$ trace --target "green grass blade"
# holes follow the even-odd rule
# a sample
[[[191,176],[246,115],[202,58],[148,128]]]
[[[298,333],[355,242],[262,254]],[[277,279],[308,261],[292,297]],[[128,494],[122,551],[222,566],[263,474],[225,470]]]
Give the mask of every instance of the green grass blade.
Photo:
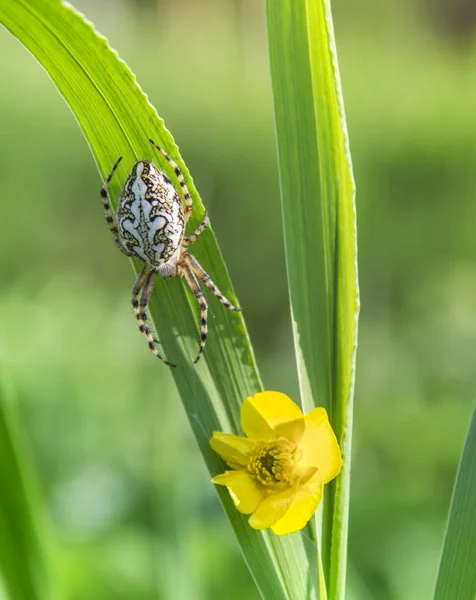
[[[267,6],[269,43],[277,138],[288,275],[294,334],[303,407],[308,410],[317,405],[327,406],[343,452],[344,468],[337,481],[327,486],[322,527],[322,558],[329,596],[333,600],[344,597],[345,581],[354,367],[357,338],[358,297],[354,188],[329,2],[325,0],[268,0]]]
[[[30,473],[17,423],[15,411],[9,394],[1,386],[0,391],[0,479],[2,486],[0,497],[0,585],[2,581],[9,600],[52,600],[57,597],[50,574],[48,557],[45,551],[45,534],[41,523],[39,503]]]
[[[190,231],[202,220],[204,209],[189,173],[170,134],[138,85],[128,68],[84,19],[70,7],[53,0],[11,0],[0,5],[0,21],[36,58],[46,71],[72,110],[90,147],[102,178],[108,174],[118,156],[124,157],[109,188],[114,206],[129,170],[137,159],[153,160],[174,179],[168,164],[148,143],[150,137],[161,145],[180,166],[193,199],[195,208]],[[210,324],[209,339],[205,355],[195,367],[191,363],[198,349],[197,310],[193,299],[185,290],[182,282],[175,278],[165,282],[158,281],[150,304],[151,314],[166,356],[179,366],[172,372],[200,448],[210,472],[215,474],[223,469],[223,465],[207,444],[213,430],[239,431],[239,407],[244,398],[262,388],[242,316],[225,310],[213,298],[209,301],[215,317]],[[277,538],[274,534],[254,532],[235,510],[226,491],[220,489],[219,493],[252,574],[263,597],[274,600],[315,598],[313,571],[315,560],[298,535]],[[234,300],[233,290],[212,230],[207,228],[192,251],[226,296]],[[99,194],[91,202],[100,203]],[[144,346],[144,359],[148,350]],[[160,403],[160,390],[156,391]],[[157,368],[167,368],[158,363]]]
[[[445,537],[434,596],[434,600],[474,600],[476,596],[476,454],[476,409],[472,419],[457,474]]]

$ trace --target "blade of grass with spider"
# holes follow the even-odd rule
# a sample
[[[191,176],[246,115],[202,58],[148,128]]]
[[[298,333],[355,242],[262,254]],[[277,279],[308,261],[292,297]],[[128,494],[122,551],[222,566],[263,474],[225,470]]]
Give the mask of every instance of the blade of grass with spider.
[[[198,226],[204,215],[203,205],[172,137],[138,85],[131,71],[87,21],[68,5],[49,0],[11,0],[0,5],[0,22],[28,49],[44,68],[73,112],[88,143],[102,179],[106,178],[118,156],[124,157],[110,186],[111,202],[116,207],[121,187],[135,161],[142,159],[155,161],[166,174],[170,168],[165,158],[157,156],[148,140],[155,140],[180,167],[194,202],[194,213],[190,221],[190,232]],[[211,474],[221,472],[223,465],[217,455],[210,450],[208,440],[214,430],[239,432],[239,408],[244,398],[262,389],[251,346],[242,316],[226,310],[216,310],[205,355],[195,367],[192,362],[197,350],[197,310],[194,300],[178,278],[157,281],[150,303],[151,316],[166,355],[180,366],[172,373],[203,457]],[[244,517],[237,512],[226,490],[217,489],[219,495],[242,550],[243,555],[262,596],[271,600],[313,599],[318,597],[315,587],[315,556],[308,555],[300,535],[293,535],[282,538],[252,530]],[[194,248],[194,254],[223,292],[233,302],[237,302],[212,229],[207,227]],[[133,260],[134,269],[137,273],[142,264]],[[100,202],[99,194],[90,202]],[[161,401],[159,388],[156,402]],[[166,368],[158,361],[157,368]]]

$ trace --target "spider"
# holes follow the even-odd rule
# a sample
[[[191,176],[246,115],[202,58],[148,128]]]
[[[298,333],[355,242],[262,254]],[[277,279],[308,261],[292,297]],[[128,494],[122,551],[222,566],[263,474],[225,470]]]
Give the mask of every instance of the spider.
[[[148,324],[146,310],[157,274],[166,279],[174,276],[183,277],[199,304],[201,313],[200,344],[195,363],[201,358],[207,339],[207,319],[208,305],[196,278],[203,282],[226,308],[233,311],[242,311],[227,300],[198,262],[186,249],[194,243],[208,225],[208,215],[206,211],[202,222],[191,236],[184,236],[185,226],[193,212],[193,202],[179,167],[160,146],[149,140],[152,145],[164,156],[175,172],[185,200],[185,208],[176,189],[167,176],[150,162],[145,160],[136,162],[122,190],[119,201],[116,221],[111,206],[108,193],[108,186],[122,158],[116,161],[100,192],[104,207],[107,224],[114,237],[116,244],[125,255],[142,259],[144,265],[137,277],[132,290],[132,304],[139,329],[144,335],[153,354],[170,367],[176,367],[158,352],[157,346],[160,342],[153,336]]]

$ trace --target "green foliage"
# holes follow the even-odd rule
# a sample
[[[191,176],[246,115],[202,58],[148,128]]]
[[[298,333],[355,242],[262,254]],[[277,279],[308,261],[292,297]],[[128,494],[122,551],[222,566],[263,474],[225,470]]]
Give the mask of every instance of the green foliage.
[[[25,454],[18,428],[16,412],[11,397],[5,390],[5,380],[0,389],[0,480],[3,484],[0,499],[0,569],[5,589],[10,600],[54,600],[57,596],[51,577],[44,544],[48,542],[43,530],[42,517],[36,491]]]
[[[9,33],[0,29],[1,134],[2,234],[0,241],[0,327],[2,378],[8,375],[17,388],[23,436],[28,442],[57,540],[57,570],[63,575],[74,600],[165,600],[176,597],[178,580],[182,597],[200,600],[259,598],[205,471],[169,371],[159,368],[138,334],[128,304],[134,274],[106,231],[98,192],[101,180],[73,117],[42,69]],[[474,368],[474,307],[476,303],[473,167],[476,129],[467,127],[474,117],[476,79],[467,75],[475,58],[474,47],[434,33],[432,22],[403,3],[334,4],[333,8],[354,168],[358,185],[359,271],[363,302],[360,319],[349,547],[348,600],[403,600],[432,597],[456,468],[473,406],[476,372]],[[267,56],[260,4],[216,0],[214,14],[182,10],[183,3],[164,4],[152,2],[75,2],[122,53],[173,132],[204,199],[240,300],[266,387],[284,390],[295,400],[299,399],[290,326]],[[221,310],[210,298],[213,314]]]
[[[457,475],[445,538],[434,597],[434,600],[473,600],[476,596],[476,450],[476,409],[471,422]]]
[[[138,86],[128,68],[82,18],[72,10],[55,3],[17,0],[0,12],[2,22],[26,46],[45,68],[77,118],[97,163],[101,174],[104,179],[117,157],[122,156],[123,160],[111,187],[112,195],[116,202],[121,184],[135,160],[145,158],[161,162],[165,172],[169,168],[163,159],[159,160],[148,143],[150,137],[162,146],[181,167],[194,201],[195,209],[192,225],[196,227],[203,215],[203,207],[187,170],[170,135]],[[220,462],[208,446],[208,440],[215,429],[239,431],[239,407],[243,399],[262,388],[242,318],[222,310],[217,311],[205,357],[196,368],[190,362],[196,343],[196,310],[178,280],[157,283],[150,309],[166,355],[180,364],[173,375],[202,453],[212,474],[220,470]],[[220,490],[220,495],[241,545],[244,556],[264,598],[313,598],[316,579],[314,548],[305,549],[305,542],[298,535],[279,539],[272,534],[254,532],[235,510],[227,492]],[[196,255],[228,297],[233,297],[230,283],[213,234],[209,229],[197,245]],[[329,174],[330,180],[337,175],[334,164]],[[335,301],[339,313],[341,301],[337,295]],[[324,36],[324,21],[318,25]],[[311,163],[309,167],[313,173],[317,165]],[[341,269],[336,267],[338,276],[342,276]]]
[[[327,489],[324,510],[322,545],[322,561],[330,599],[344,598],[346,565],[353,392],[358,306],[354,189],[329,2],[319,0],[289,0],[281,2],[268,1],[268,31],[275,110],[286,252],[294,335],[303,407],[307,410],[320,405],[326,406],[342,448],[344,463],[341,475]]]

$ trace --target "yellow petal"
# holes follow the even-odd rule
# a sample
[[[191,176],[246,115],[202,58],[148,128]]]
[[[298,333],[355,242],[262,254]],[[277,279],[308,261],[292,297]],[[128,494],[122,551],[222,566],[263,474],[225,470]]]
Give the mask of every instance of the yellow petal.
[[[325,484],[336,476],[340,471],[342,464],[341,452],[334,433],[330,425],[326,411],[322,408],[316,408],[306,415],[304,419],[306,424],[305,432],[301,439],[299,446],[302,451],[301,464],[317,467],[321,475],[322,481]]]
[[[248,521],[251,527],[255,529],[265,529],[269,528],[282,518],[288,509],[299,487],[298,481],[295,485],[281,492],[270,494],[259,504]]]
[[[317,508],[322,497],[322,479],[318,470],[313,477],[304,485],[300,487],[283,517],[272,526],[272,530],[278,535],[285,535],[302,529],[313,515]]]
[[[305,430],[305,421],[303,417],[300,418],[282,423],[281,423],[274,427],[274,430],[276,437],[284,437],[295,444],[299,443]]]
[[[217,453],[229,464],[234,466],[238,465],[243,466],[247,465],[249,453],[254,449],[254,443],[250,440],[240,436],[218,432],[214,432],[212,437],[209,442],[212,449]]]
[[[316,467],[308,466],[299,466],[297,472],[298,472],[301,485],[303,485],[309,481],[315,474],[318,470]]]
[[[246,399],[242,405],[241,414],[241,422],[243,430],[248,437],[269,437],[269,428],[273,428],[282,423],[302,418],[302,413],[300,409],[289,397],[279,392],[262,392]],[[262,422],[267,422],[268,428]],[[255,414],[258,413],[259,417]]]
[[[249,514],[253,512],[264,497],[263,487],[250,477],[248,473],[244,471],[226,471],[225,473],[215,476],[212,480],[213,483],[226,486],[235,505],[239,512],[245,514]]]
[[[275,435],[273,430],[266,420],[257,409],[253,403],[251,396],[242,403],[240,416],[242,428],[247,437],[251,439],[273,439]]]

